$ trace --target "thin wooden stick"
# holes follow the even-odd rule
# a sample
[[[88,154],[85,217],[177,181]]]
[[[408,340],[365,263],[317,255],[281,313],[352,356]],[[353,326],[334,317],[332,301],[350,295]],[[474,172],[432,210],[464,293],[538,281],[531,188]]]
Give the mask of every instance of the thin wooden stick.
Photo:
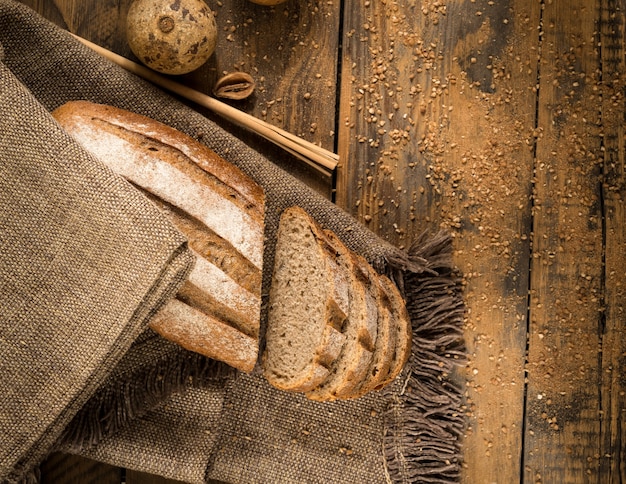
[[[163,88],[210,110],[239,126],[249,130],[272,142],[327,176],[331,176],[338,163],[338,155],[288,132],[274,126],[194,89],[188,87],[156,73],[150,69],[76,35],[72,34],[77,39],[96,52],[132,73]]]

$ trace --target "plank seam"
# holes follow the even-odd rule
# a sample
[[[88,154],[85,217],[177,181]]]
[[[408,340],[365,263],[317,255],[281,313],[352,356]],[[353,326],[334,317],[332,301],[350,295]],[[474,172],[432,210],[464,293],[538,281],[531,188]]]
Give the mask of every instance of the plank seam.
[[[539,27],[537,41],[538,50],[537,59],[535,91],[535,112],[533,128],[536,132],[539,128],[540,98],[541,61],[543,42],[543,28],[545,4],[545,0],[540,1]],[[520,463],[520,470],[519,474],[520,484],[524,484],[525,468],[525,450],[527,429],[528,407],[528,374],[525,370],[522,412],[522,421]],[[531,211],[530,224],[530,244],[528,266],[528,272],[532,274],[534,245],[535,199],[536,182],[534,175],[531,180],[531,190],[530,207]],[[526,319],[526,331],[527,337],[525,351],[525,362],[528,366],[528,361],[530,349],[531,313],[531,303],[532,277],[528,277],[528,283],[527,306]],[[537,152],[538,140],[535,136],[532,149],[533,157],[533,173],[535,172],[537,164]]]

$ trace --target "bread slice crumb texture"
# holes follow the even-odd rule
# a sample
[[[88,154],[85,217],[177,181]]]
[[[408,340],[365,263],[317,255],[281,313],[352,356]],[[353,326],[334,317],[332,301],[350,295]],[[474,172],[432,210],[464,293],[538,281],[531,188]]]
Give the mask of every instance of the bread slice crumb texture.
[[[318,385],[328,375],[330,366],[341,350],[345,339],[340,330],[348,310],[347,283],[340,273],[325,245],[322,231],[312,218],[303,210],[296,206],[286,210],[281,217],[277,240],[266,335],[266,348],[263,359],[264,374],[268,381],[277,388],[293,391],[305,391]]]
[[[372,268],[368,267],[372,284],[369,285],[372,294],[377,303],[378,313],[378,332],[375,347],[367,374],[362,383],[355,388],[353,392],[349,393],[345,398],[358,398],[373,390],[377,389],[385,380],[389,373],[395,355],[397,331],[393,325],[393,316],[390,303],[383,288],[380,275]]]
[[[350,307],[348,317],[342,329],[343,334],[347,337],[339,356],[330,367],[330,373],[321,385],[306,394],[309,399],[320,401],[336,400],[346,394],[365,378],[373,353],[377,330],[377,314],[375,303],[369,295],[367,285],[368,281],[363,278],[363,273],[360,264],[367,264],[366,260],[360,261],[331,231],[324,231],[328,241],[337,252],[339,262],[345,273],[349,275],[349,287]]]

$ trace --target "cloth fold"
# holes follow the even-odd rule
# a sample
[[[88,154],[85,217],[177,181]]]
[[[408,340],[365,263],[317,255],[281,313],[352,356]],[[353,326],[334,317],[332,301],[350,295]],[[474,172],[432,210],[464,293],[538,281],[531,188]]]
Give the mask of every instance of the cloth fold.
[[[464,424],[461,400],[463,382],[455,382],[454,369],[464,356],[462,336],[463,306],[459,280],[451,264],[451,238],[446,233],[423,237],[407,252],[397,249],[355,221],[351,216],[250,148],[246,143],[176,99],[91,52],[70,35],[15,0],[0,0],[0,250],[0,386],[6,390],[0,398],[0,480],[16,481],[51,451],[60,450],[82,454],[102,461],[189,482],[217,479],[233,483],[302,482],[457,482],[461,463],[460,441]],[[404,292],[414,328],[414,351],[405,372],[391,387],[358,400],[325,404],[273,389],[256,372],[247,376],[169,343],[145,328],[150,317],[179,286],[193,262],[182,237],[131,186],[95,162],[58,127],[48,113],[65,102],[77,99],[109,104],[154,118],[197,138],[256,180],[267,192],[263,295],[268,293],[278,219],[283,208],[299,204],[381,272],[390,275]],[[266,309],[263,305],[261,333],[265,326]]]
[[[0,120],[0,281],[0,381],[3,385],[0,400],[0,430],[2,452],[0,456],[0,479],[16,479],[44,456],[70,421],[145,328],[151,316],[177,289],[189,272],[193,259],[184,239],[165,218],[125,181],[96,162],[56,125],[49,114],[4,66],[0,64]]]

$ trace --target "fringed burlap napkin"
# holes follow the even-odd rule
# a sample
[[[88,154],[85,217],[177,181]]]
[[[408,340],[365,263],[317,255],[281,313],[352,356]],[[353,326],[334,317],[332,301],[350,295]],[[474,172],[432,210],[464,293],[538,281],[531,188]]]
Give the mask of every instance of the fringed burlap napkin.
[[[407,253],[388,245],[329,202],[269,162],[237,138],[168,95],[95,55],[66,33],[13,0],[0,0],[0,295],[0,480],[16,480],[29,473],[49,451],[62,449],[118,465],[200,484],[210,478],[236,483],[300,482],[454,482],[458,479],[463,422],[460,389],[449,376],[463,352],[461,327],[463,306],[458,284],[450,268],[451,240],[444,235],[424,238]],[[155,210],[128,185],[85,154],[52,121],[48,112],[73,98],[114,105],[152,117],[196,137],[241,168],[265,188],[267,197],[265,295],[273,261],[274,236],[281,210],[298,203],[400,285],[406,297],[414,329],[414,350],[406,371],[390,389],[356,401],[322,404],[272,389],[258,374],[243,375],[167,342],[145,328],[150,316],[176,289],[192,263],[183,240]]]

